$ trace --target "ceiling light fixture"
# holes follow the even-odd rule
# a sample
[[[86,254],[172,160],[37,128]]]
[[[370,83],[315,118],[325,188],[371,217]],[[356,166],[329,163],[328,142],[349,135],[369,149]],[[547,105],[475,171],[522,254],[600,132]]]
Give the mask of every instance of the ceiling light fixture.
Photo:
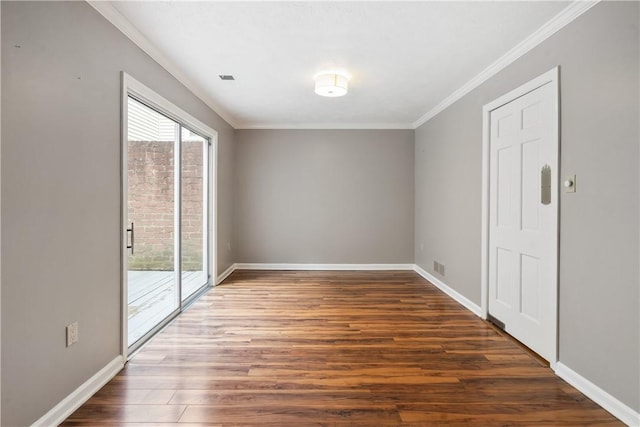
[[[330,97],[338,97],[347,94],[349,78],[345,74],[334,72],[325,72],[315,75],[315,93],[321,96]]]

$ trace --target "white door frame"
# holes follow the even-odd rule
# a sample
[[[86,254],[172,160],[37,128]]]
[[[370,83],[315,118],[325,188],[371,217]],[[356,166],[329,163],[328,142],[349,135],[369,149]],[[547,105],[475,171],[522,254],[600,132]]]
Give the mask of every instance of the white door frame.
[[[482,244],[481,251],[481,313],[483,319],[487,319],[488,313],[489,294],[488,290],[489,284],[489,206],[490,140],[491,120],[490,115],[492,111],[546,84],[551,84],[556,98],[553,103],[553,114],[556,119],[553,124],[552,134],[555,138],[555,142],[559,150],[560,135],[559,130],[560,113],[559,104],[559,67],[555,67],[547,72],[487,104],[483,108],[482,184],[482,231],[481,240]],[[556,247],[556,253],[551,255],[552,265],[556,272],[555,276],[556,282],[554,287],[557,291],[552,294],[552,300],[547,303],[552,304],[553,321],[555,325],[552,345],[554,357],[549,362],[553,370],[558,360],[558,269],[559,243]],[[554,234],[559,237],[559,186],[558,179],[552,181],[552,186],[551,190],[552,200],[556,200],[556,217]],[[558,163],[551,166],[559,178],[559,156]]]
[[[208,218],[204,218],[205,223],[209,225],[209,234],[207,238],[209,243],[208,258],[209,273],[208,286],[215,286],[217,274],[217,189],[216,172],[218,168],[217,156],[218,150],[218,133],[214,130],[131,76],[122,71],[121,76],[122,87],[121,100],[121,218],[120,224],[121,233],[121,353],[125,361],[130,357],[128,342],[128,285],[127,280],[128,260],[126,247],[128,238],[127,231],[128,206],[127,193],[128,184],[127,179],[128,161],[127,154],[128,130],[128,120],[127,107],[129,94],[133,95],[168,117],[188,127],[210,141],[209,158],[209,176],[208,191],[209,203]]]

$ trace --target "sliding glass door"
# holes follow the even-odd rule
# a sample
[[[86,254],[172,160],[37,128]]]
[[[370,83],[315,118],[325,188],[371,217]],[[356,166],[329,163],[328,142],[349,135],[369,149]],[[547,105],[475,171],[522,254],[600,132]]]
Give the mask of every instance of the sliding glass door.
[[[208,231],[209,147],[209,140],[133,97],[127,97],[126,183],[125,201],[127,205],[125,223],[127,227],[126,285],[127,293],[127,347],[131,350],[136,348],[177,314],[206,287],[209,281]]]
[[[177,244],[175,237],[176,199],[175,147],[179,144],[178,134],[179,124],[130,97],[128,103],[127,185],[128,217],[127,221],[129,234],[128,255],[128,345],[132,345],[179,308],[179,285],[176,275],[179,266],[175,263]]]
[[[208,281],[207,248],[207,237],[205,231],[207,227],[207,203],[208,183],[206,178],[208,169],[208,140],[183,126],[181,134],[181,225],[182,247],[181,254],[182,264],[182,300],[185,301],[200,289]]]

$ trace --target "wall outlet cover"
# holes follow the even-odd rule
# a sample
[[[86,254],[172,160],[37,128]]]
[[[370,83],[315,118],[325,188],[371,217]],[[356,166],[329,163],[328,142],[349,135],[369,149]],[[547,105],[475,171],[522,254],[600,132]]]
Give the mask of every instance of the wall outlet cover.
[[[68,347],[74,344],[78,341],[78,324],[79,323],[75,322],[66,327],[66,343],[67,347]]]

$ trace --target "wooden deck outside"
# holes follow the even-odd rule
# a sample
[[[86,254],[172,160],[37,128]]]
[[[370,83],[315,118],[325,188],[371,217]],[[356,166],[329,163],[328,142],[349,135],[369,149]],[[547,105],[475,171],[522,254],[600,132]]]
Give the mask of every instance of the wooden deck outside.
[[[128,315],[129,345],[135,342],[176,309],[177,305],[175,282],[175,273],[171,271],[128,271]],[[206,283],[206,279],[202,271],[191,271],[182,273],[183,297],[190,295]]]
[[[621,426],[619,421],[562,380],[508,336],[484,322],[413,272],[278,272],[238,271],[203,297],[142,349],[114,379],[67,419],[64,426],[136,425],[141,426],[199,425],[218,426],[471,426]]]

